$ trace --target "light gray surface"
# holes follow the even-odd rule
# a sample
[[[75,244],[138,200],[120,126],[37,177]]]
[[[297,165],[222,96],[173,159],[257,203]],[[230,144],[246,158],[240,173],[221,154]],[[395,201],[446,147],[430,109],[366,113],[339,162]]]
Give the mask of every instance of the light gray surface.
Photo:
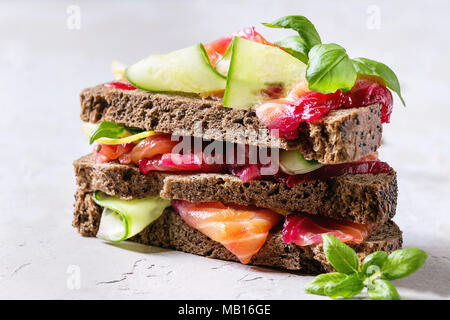
[[[110,64],[113,58],[129,64],[151,53],[169,51],[202,41],[209,41],[245,26],[254,25],[272,41],[289,32],[267,29],[257,24],[288,14],[304,14],[315,23],[324,41],[342,44],[352,57],[363,56],[383,61],[399,74],[408,108],[403,108],[397,99],[391,125],[385,126],[381,156],[397,170],[400,190],[396,221],[404,231],[405,247],[420,247],[428,252],[429,258],[423,269],[408,278],[394,282],[404,298],[450,298],[450,211],[450,152],[449,59],[450,43],[448,15],[449,1],[376,1],[348,1],[210,1],[162,1],[111,3],[94,1],[0,2],[0,127],[2,135],[0,165],[0,298],[151,298],[206,298],[311,299],[318,297],[303,294],[303,285],[312,278],[282,272],[208,259],[181,253],[125,243],[116,246],[79,236],[71,226],[74,185],[72,161],[91,150],[80,128],[78,94],[83,88],[111,79]],[[77,4],[81,10],[81,29],[68,30],[66,8]],[[380,11],[380,29],[371,29],[373,12]],[[78,269],[81,276],[79,289],[73,286]]]

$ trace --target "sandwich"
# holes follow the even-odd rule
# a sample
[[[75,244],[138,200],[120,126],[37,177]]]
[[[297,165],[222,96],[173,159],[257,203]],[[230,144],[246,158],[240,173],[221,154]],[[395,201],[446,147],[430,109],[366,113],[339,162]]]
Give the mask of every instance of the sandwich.
[[[81,235],[117,242],[128,240],[212,258],[314,274],[334,271],[323,252],[322,234],[332,235],[354,248],[361,260],[378,249],[389,253],[402,247],[402,232],[392,219],[396,213],[397,197],[397,176],[395,170],[379,158],[378,149],[381,144],[383,124],[389,123],[393,105],[392,91],[398,94],[402,102],[399,83],[393,71],[384,64],[367,58],[350,58],[343,47],[336,44],[324,44],[312,23],[303,16],[287,16],[265,24],[266,27],[292,29],[296,34],[276,42],[268,42],[253,26],[205,44],[198,44],[166,54],[154,54],[126,68],[118,63],[112,63],[115,80],[88,88],[81,92],[81,121],[94,151],[74,161],[77,186],[73,225]]]

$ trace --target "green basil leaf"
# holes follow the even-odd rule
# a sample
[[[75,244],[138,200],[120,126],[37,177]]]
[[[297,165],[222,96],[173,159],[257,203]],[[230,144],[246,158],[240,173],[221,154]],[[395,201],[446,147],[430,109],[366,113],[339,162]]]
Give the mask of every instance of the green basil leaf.
[[[427,254],[423,250],[415,248],[409,248],[401,250],[397,250],[390,254],[384,264],[381,271],[382,273],[381,277],[385,279],[392,280],[402,278],[407,276],[413,273],[419,269],[425,262],[427,258]]]
[[[275,43],[277,45],[281,47],[287,51],[292,55],[301,61],[306,64],[308,63],[308,54],[309,50],[306,46],[304,42],[302,40],[298,35],[294,35],[285,38]]]
[[[127,132],[128,131],[133,135],[144,131],[145,130],[140,128],[134,127],[130,127],[126,126],[125,128]]]
[[[364,289],[364,285],[361,279],[359,279],[358,274],[351,274],[344,279],[339,282],[330,282],[324,286],[324,290],[325,294],[330,297],[334,299],[341,297],[344,298],[350,298],[360,293]]]
[[[381,271],[381,269],[388,256],[386,252],[384,251],[376,251],[366,256],[363,262],[361,270],[363,274],[370,276],[371,275],[377,271]]]
[[[378,279],[374,281],[373,286],[369,286],[368,290],[367,291],[369,298],[375,300],[399,300],[401,299],[395,287],[389,281],[380,279]]]
[[[320,44],[313,47],[308,54],[309,62],[306,71],[306,77],[308,81],[309,90],[317,91],[323,93],[332,93],[339,89],[346,91],[350,90],[353,86],[356,80],[357,74],[353,66],[352,60],[348,56],[344,48],[336,44]]]
[[[89,143],[91,144],[96,140],[103,137],[115,139],[121,137],[125,130],[125,127],[116,123],[108,121],[105,121],[100,123],[97,129],[90,137]]]
[[[345,274],[334,272],[336,273],[330,273],[322,274],[314,278],[314,280],[305,286],[305,291],[308,293],[320,295],[325,295],[324,289],[326,284],[333,282],[339,282],[345,279],[346,275]]]
[[[399,81],[393,70],[386,65],[380,62],[373,60],[365,58],[360,57],[352,60],[355,69],[357,73],[361,74],[372,75],[380,77],[384,80],[388,88],[392,90],[397,93],[403,104],[405,107],[405,102],[401,94],[401,90]]]
[[[325,253],[327,259],[334,268],[339,272],[346,274],[350,274],[359,272],[359,259],[355,251],[350,247],[340,241],[336,238],[330,235],[326,234],[322,234],[323,244],[323,249]]]
[[[268,27],[275,28],[281,28],[292,29],[296,31],[299,35],[300,39],[304,44],[307,49],[307,53],[313,47],[318,44],[321,44],[321,39],[317,31],[312,23],[306,17],[302,16],[293,15],[283,17],[276,20],[271,23],[263,23],[263,25]]]

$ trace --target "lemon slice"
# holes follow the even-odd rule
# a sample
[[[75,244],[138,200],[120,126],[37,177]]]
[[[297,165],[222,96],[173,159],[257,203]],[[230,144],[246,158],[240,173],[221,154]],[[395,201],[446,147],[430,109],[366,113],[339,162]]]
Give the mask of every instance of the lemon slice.
[[[137,140],[141,140],[142,139],[157,134],[153,131],[147,131],[121,138],[116,139],[104,138],[100,138],[96,140],[99,143],[103,144],[114,145],[126,143],[133,142]]]
[[[120,62],[113,60],[111,66],[112,73],[114,74],[114,78],[116,81],[125,80],[126,80],[126,78],[125,74],[126,66]]]
[[[127,143],[142,139],[157,134],[153,131],[147,131],[136,134],[126,136],[124,137],[115,139],[107,138],[100,138],[96,140],[95,141],[102,144],[113,145]],[[88,123],[83,123],[82,128],[85,134],[89,137],[96,131],[98,126],[96,124]]]
[[[98,125],[96,124],[86,122],[82,124],[82,128],[84,133],[89,137],[97,130]]]

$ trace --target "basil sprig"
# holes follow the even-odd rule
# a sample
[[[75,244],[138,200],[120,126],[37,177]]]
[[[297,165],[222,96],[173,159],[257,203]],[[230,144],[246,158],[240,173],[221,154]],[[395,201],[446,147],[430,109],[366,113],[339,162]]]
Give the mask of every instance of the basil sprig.
[[[398,250],[389,255],[386,260],[383,264],[381,268],[381,273],[385,279],[393,280],[401,278],[408,276],[418,270],[424,263],[427,257],[424,251],[416,248],[410,248],[402,250]]]
[[[365,58],[350,59],[344,48],[336,44],[322,44],[320,36],[312,23],[304,16],[292,15],[277,19],[271,23],[263,23],[266,27],[292,29],[298,33],[298,35],[287,37],[275,43],[284,49],[292,55],[307,64],[306,77],[308,83],[309,89],[323,93],[327,93],[334,92],[339,89],[345,91],[352,88],[357,78],[357,74],[377,76],[383,79],[388,87],[398,95],[404,106],[405,102],[401,94],[400,84],[396,75],[389,67],[382,63],[377,61]]]
[[[327,234],[322,235],[324,252],[328,260],[333,267],[338,271],[345,274],[349,275],[359,271],[359,260],[357,255],[353,249],[346,245],[342,242],[338,240],[334,237]]]
[[[396,92],[401,100],[403,105],[405,106],[405,102],[401,94],[400,84],[394,72],[386,65],[380,62],[373,60],[365,58],[361,58],[352,59],[353,65],[357,73],[362,74],[378,76],[384,80],[388,88]]]
[[[141,129],[137,128],[124,126],[113,122],[107,121],[102,121],[98,126],[96,130],[90,137],[89,142],[90,144],[94,143],[96,139],[103,138],[109,138],[114,139],[121,138],[125,132],[125,131],[129,131],[133,134],[143,131]]]
[[[388,256],[385,251],[377,251],[365,257],[361,268],[356,252],[350,247],[340,241],[336,238],[327,234],[322,234],[323,249],[327,259],[337,272],[324,274],[319,275],[304,288],[307,293],[329,296],[334,299],[339,298],[350,298],[358,294],[366,287],[369,299],[380,300],[399,300],[400,297],[394,285],[388,281],[408,276],[418,270],[426,261],[427,255],[423,250],[415,248],[411,248],[395,251]]]
[[[322,295],[326,295],[325,292],[325,287],[326,285],[330,285],[333,283],[338,283],[345,279],[346,275],[342,273],[335,272],[333,273],[327,273],[318,275],[316,278],[305,287],[305,291],[312,294]]]
[[[306,54],[307,55],[310,49],[316,45],[322,43],[320,36],[314,26],[310,20],[303,16],[295,15],[291,15],[280,18],[276,20],[271,23],[261,23],[265,26],[273,28],[282,28],[291,29],[295,30],[298,34],[297,40],[302,43]]]
[[[375,279],[371,287],[368,288],[367,292],[370,299],[375,300],[401,300],[401,298],[393,284],[386,280],[380,279]]]
[[[300,36],[296,35],[292,35],[294,36],[289,36],[277,42],[274,43],[287,51],[292,55],[301,61],[306,64],[308,63],[308,53],[310,49],[307,46],[302,40]]]
[[[354,68],[351,60],[347,54],[344,48],[336,44],[320,44],[313,47],[308,54],[309,60],[306,71],[306,77],[308,81],[309,90],[318,91],[324,93],[332,93],[339,89],[346,91],[350,90],[353,86],[357,78],[357,74]]]

